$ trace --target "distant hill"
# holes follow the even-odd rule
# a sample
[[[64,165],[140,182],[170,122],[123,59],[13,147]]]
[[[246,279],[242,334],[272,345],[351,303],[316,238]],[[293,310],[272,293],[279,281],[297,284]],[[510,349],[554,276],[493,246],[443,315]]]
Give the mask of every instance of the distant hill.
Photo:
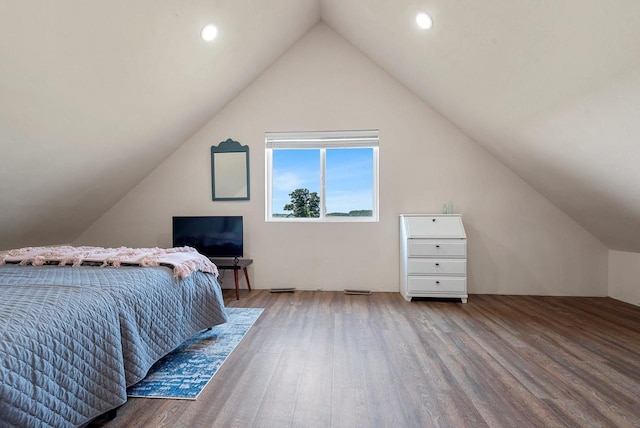
[[[325,216],[330,217],[372,217],[372,210],[353,210],[347,213],[341,212],[337,212],[329,213]],[[293,217],[291,213],[274,213],[273,216],[275,218],[284,218]]]
[[[353,210],[348,213],[339,213],[341,212],[329,213],[328,212],[327,217],[331,216],[333,217],[340,216],[345,217],[343,216],[356,217],[371,217],[372,215],[372,210]]]

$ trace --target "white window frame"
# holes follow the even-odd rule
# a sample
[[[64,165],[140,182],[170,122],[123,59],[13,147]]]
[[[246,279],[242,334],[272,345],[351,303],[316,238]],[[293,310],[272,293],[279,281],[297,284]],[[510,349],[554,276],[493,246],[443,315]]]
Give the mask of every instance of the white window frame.
[[[325,131],[303,132],[265,132],[265,172],[266,176],[265,203],[265,221],[270,222],[379,222],[379,130],[353,130],[351,131]],[[320,149],[320,216],[315,218],[287,217],[273,217],[272,206],[273,172],[273,149]],[[326,216],[325,193],[325,169],[326,149],[336,149],[339,148],[373,148],[372,207],[372,217]]]

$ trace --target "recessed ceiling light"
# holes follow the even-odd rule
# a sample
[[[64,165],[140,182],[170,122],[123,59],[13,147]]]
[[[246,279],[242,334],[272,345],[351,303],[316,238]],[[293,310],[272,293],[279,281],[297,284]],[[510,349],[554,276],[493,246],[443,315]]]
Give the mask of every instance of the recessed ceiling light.
[[[421,12],[416,15],[416,21],[418,26],[423,29],[429,29],[433,26],[433,21],[430,15],[424,12]]]
[[[203,28],[201,32],[201,36],[204,41],[211,41],[215,39],[217,35],[218,31],[216,26],[212,24],[208,24]]]

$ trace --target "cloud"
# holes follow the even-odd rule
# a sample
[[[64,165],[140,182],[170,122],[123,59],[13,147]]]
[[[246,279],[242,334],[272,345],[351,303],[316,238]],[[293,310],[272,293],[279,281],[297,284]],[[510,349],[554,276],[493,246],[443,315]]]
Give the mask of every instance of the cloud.
[[[373,209],[372,204],[372,192],[370,189],[367,191],[339,191],[333,192],[327,195],[327,213],[334,212],[348,212],[354,210],[369,210]]]
[[[276,190],[291,192],[294,189],[301,187],[302,181],[298,175],[292,172],[284,172],[286,173],[281,173],[274,177],[273,186],[275,191]]]

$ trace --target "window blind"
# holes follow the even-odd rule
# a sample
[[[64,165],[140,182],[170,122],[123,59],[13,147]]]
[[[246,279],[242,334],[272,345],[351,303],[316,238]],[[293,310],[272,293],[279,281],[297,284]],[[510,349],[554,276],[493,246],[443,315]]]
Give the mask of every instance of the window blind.
[[[378,147],[379,141],[379,130],[351,130],[347,131],[324,131],[302,132],[269,132],[265,133],[265,141],[267,149],[290,149],[313,148],[338,148],[361,147]]]

